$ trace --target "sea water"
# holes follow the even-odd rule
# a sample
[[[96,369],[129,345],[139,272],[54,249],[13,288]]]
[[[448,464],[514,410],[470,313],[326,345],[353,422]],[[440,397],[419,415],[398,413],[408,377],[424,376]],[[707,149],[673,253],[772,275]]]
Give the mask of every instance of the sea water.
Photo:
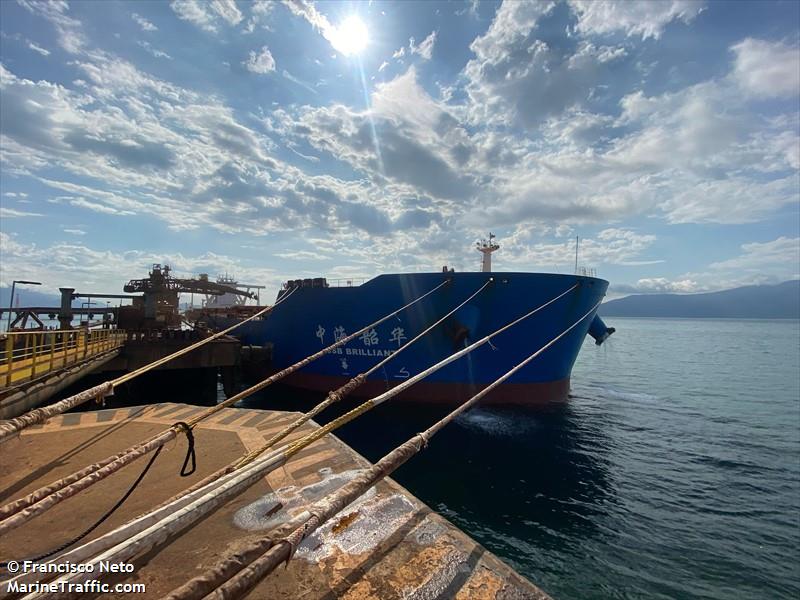
[[[532,415],[477,407],[435,437],[428,448],[395,473],[395,479],[557,599],[622,598],[800,598],[800,321],[637,319],[608,318],[617,331],[601,348],[588,338],[573,371],[571,400],[563,409]],[[367,422],[346,427],[340,435],[373,461],[421,427],[421,423],[404,426],[398,419],[385,420],[378,410]]]
[[[571,399],[559,409],[534,413],[476,407],[440,432],[425,449],[397,471],[392,477],[556,599],[576,600],[610,598],[763,599],[800,598],[800,320],[632,319],[606,318],[618,331],[600,348],[588,337],[573,369]],[[336,431],[339,436],[373,462],[444,414],[388,403]],[[298,410],[312,406],[314,399],[298,405],[296,392],[276,390],[247,399],[246,406]],[[349,399],[316,418],[321,424],[356,404]]]

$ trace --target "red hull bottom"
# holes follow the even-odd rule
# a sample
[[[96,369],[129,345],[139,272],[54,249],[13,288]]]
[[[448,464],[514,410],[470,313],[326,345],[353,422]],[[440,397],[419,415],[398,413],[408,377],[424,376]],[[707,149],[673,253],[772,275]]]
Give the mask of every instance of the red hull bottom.
[[[570,385],[570,378],[566,378],[552,382],[530,383],[506,383],[491,392],[479,402],[483,405],[540,407],[554,403],[561,403],[567,401]],[[394,398],[391,402],[399,402],[454,407],[460,405],[485,387],[481,385],[427,382],[420,381]],[[292,373],[281,382],[291,386],[312,391],[325,392],[332,391],[345,384],[350,378],[304,373]],[[372,380],[366,382],[353,392],[352,396],[372,398],[399,384],[400,380],[394,382],[376,381]]]

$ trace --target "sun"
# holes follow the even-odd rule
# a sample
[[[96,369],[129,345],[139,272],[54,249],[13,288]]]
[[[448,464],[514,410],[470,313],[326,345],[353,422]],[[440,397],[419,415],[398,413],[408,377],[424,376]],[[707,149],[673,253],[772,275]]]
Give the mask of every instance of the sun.
[[[331,37],[331,43],[334,48],[346,56],[358,55],[368,44],[369,40],[369,36],[367,28],[363,21],[356,15],[351,15],[342,21],[334,30]]]

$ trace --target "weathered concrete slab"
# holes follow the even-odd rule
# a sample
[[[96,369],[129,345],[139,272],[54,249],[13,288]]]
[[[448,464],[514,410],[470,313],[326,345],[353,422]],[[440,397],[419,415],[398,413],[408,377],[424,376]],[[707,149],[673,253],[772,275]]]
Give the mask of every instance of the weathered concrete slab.
[[[385,480],[304,542],[286,569],[281,568],[259,584],[249,597],[274,599],[319,598],[382,599],[543,598],[547,596],[392,480]],[[135,598],[158,598],[203,571],[219,559],[263,535],[307,505],[342,485],[354,471],[370,464],[336,437],[327,436],[177,537],[134,561],[136,571],[123,581],[145,583],[147,592]],[[64,415],[28,431],[0,448],[0,502],[5,503],[147,437],[191,413],[193,406],[159,403],[151,406]],[[187,478],[177,476],[187,450],[185,437],[163,451],[146,477],[122,508],[86,539],[93,539],[152,507],[257,446],[291,421],[291,414],[247,409],[226,409],[195,428],[198,472]],[[144,468],[144,458],[0,539],[0,560],[21,559],[50,550],[81,532],[116,502]],[[289,437],[294,440],[317,426],[311,422]]]

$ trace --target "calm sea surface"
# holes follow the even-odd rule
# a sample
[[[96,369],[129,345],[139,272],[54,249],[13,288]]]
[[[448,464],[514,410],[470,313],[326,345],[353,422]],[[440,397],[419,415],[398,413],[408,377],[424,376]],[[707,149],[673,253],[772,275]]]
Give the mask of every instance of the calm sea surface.
[[[800,321],[606,319],[618,332],[601,348],[587,340],[573,372],[573,398],[564,410],[533,416],[477,408],[435,438],[427,449],[396,473],[397,480],[557,599],[614,598],[800,598]],[[376,414],[371,420],[345,429],[340,435],[372,460],[420,429],[420,424]]]
[[[606,318],[618,331],[600,348],[588,337],[573,371],[571,400],[562,409],[536,414],[475,408],[433,438],[428,448],[397,471],[394,478],[558,600],[608,598],[800,599],[800,321],[752,320]],[[373,462],[434,421],[442,412],[424,414],[387,403],[340,429],[337,434]],[[251,407],[301,409],[295,394],[275,389],[245,401]],[[325,422],[337,414],[324,413],[318,422]],[[356,405],[348,399],[338,413]]]

